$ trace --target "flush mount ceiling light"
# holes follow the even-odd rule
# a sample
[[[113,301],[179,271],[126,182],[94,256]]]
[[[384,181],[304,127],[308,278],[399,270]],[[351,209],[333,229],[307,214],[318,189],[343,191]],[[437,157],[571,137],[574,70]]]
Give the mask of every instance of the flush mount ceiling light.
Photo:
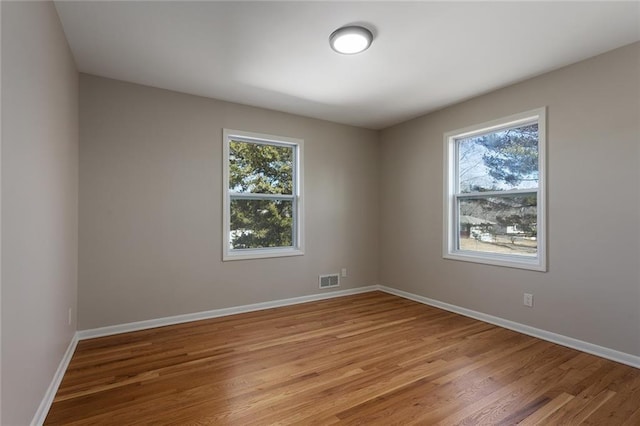
[[[372,42],[373,36],[369,30],[360,26],[345,26],[334,31],[329,37],[330,44],[333,50],[341,54],[356,54],[362,52],[368,48]]]

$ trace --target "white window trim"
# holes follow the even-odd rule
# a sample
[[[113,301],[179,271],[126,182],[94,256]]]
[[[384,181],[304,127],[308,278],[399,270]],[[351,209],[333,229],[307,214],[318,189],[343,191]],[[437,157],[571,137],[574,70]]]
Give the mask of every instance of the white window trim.
[[[304,255],[304,236],[303,177],[304,142],[302,139],[269,135],[230,129],[223,129],[223,175],[222,179],[223,189],[223,218],[222,241],[223,247],[222,260],[225,261],[295,256]],[[294,205],[294,245],[290,247],[248,249],[233,249],[229,248],[230,213],[231,198],[229,188],[229,143],[230,139],[257,143],[295,147],[294,193],[292,197]]]
[[[547,270],[546,251],[547,231],[546,220],[546,106],[503,118],[444,133],[444,189],[443,258],[448,259],[545,272]],[[458,190],[457,185],[457,145],[456,140],[515,126],[538,120],[538,157],[539,177],[537,193],[537,234],[538,250],[536,258],[531,258],[515,255],[473,252],[457,249],[458,227],[454,193]],[[522,190],[528,193],[535,192],[530,190]]]

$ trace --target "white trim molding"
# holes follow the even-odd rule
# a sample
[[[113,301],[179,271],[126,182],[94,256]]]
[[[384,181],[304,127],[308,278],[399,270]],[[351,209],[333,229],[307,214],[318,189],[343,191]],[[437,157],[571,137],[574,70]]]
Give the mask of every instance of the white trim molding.
[[[380,291],[465,316],[564,346],[634,367],[640,369],[640,356],[630,354],[523,324],[422,296],[382,285],[368,286],[271,301],[174,316],[78,331],[74,339],[82,340],[176,324],[274,308],[376,291]],[[73,352],[68,350],[61,364],[66,368]],[[64,371],[55,373],[61,378]],[[76,342],[72,342],[74,350]],[[69,360],[64,361],[68,355]]]
[[[303,177],[304,139],[279,136],[229,129],[224,128],[223,133],[223,162],[222,167],[223,201],[223,239],[222,261],[255,259],[304,255],[304,187]],[[292,194],[272,194],[236,192],[230,188],[230,142],[239,142],[257,145],[266,145],[277,146],[292,149],[293,155]],[[260,200],[287,201],[292,203],[292,246],[284,247],[237,249],[232,248],[230,244],[231,234],[231,207],[233,199],[240,200]]]
[[[400,290],[380,285],[378,290],[394,295],[468,317],[515,331],[524,334],[597,356],[637,368],[640,368],[640,356],[630,354],[601,346],[541,329],[533,327],[487,314],[443,302]]]
[[[70,362],[79,340],[95,338],[170,325],[280,307],[370,292],[379,291],[431,306],[515,331],[524,334],[637,368],[640,368],[640,357],[569,337],[490,315],[382,285],[368,286],[271,301],[194,313],[161,318],[79,331],[76,332],[65,353],[38,409],[30,425],[43,425],[60,384]]]
[[[82,340],[142,330],[200,320],[209,319],[225,316],[256,311],[279,307],[352,295],[379,290],[378,286],[373,286],[359,287],[355,288],[284,299],[226,308],[212,310],[142,321],[135,322],[78,331],[78,339]]]
[[[443,231],[443,258],[447,259],[546,272],[546,217],[547,213],[546,204],[546,106],[533,110],[444,133],[444,169]],[[537,139],[538,159],[537,186],[531,188],[490,190],[475,190],[463,193],[460,180],[460,140],[530,125],[538,125]],[[537,248],[535,256],[495,253],[487,251],[463,249],[460,242],[461,202],[465,200],[485,200],[498,197],[507,198],[526,195],[536,197],[536,234]]]
[[[78,342],[78,333],[76,332],[68,346],[49,386],[31,422],[32,426],[43,425],[65,373],[74,353]]]

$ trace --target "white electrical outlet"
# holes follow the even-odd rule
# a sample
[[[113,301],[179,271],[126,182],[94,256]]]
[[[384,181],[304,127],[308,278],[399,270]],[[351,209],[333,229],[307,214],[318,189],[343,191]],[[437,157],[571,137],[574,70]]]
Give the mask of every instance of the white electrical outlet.
[[[524,298],[523,302],[524,306],[531,307],[533,307],[533,294],[525,293],[524,294]]]
[[[342,268],[341,271],[341,276],[343,277],[347,277],[347,268]]]
[[[68,325],[70,326],[72,323],[72,308],[69,308],[68,311]]]

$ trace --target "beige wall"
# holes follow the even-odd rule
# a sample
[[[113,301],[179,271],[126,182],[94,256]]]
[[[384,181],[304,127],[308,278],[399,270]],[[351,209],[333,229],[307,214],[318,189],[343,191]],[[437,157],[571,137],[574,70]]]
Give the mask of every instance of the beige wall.
[[[78,139],[78,76],[53,3],[24,2],[20,3],[2,2],[2,297],[2,416],[0,423],[4,425],[24,425],[30,422],[50,383],[76,328],[75,320],[68,326],[68,308],[76,309],[77,279]]]
[[[381,135],[381,284],[640,356],[640,174],[640,42],[384,130]],[[543,273],[442,259],[443,187],[443,133],[542,106],[548,106],[548,273]],[[521,306],[524,291],[535,294],[534,309]]]
[[[79,330],[96,327],[317,293],[317,274],[350,270],[342,289],[379,283],[640,356],[640,47],[638,43],[379,132],[84,75],[79,78],[52,3],[2,3],[2,146],[1,399],[0,424],[29,423],[75,330],[78,258],[78,228],[80,235]],[[543,273],[442,260],[442,133],[541,106],[548,106],[549,196],[549,273]],[[221,262],[221,128],[225,127],[305,139],[306,255],[301,257]],[[78,227],[78,128],[80,123],[80,222]],[[535,308],[522,307],[522,292],[535,293]],[[72,324],[67,326],[67,309],[74,309]],[[78,124],[78,95],[82,117]]]
[[[378,133],[373,131],[81,74],[80,93],[80,185],[79,330],[318,293],[318,275],[348,269],[349,277],[342,280],[341,290],[378,283]],[[221,171],[222,131],[224,127],[304,139],[305,231],[305,255],[283,258],[222,262]]]

